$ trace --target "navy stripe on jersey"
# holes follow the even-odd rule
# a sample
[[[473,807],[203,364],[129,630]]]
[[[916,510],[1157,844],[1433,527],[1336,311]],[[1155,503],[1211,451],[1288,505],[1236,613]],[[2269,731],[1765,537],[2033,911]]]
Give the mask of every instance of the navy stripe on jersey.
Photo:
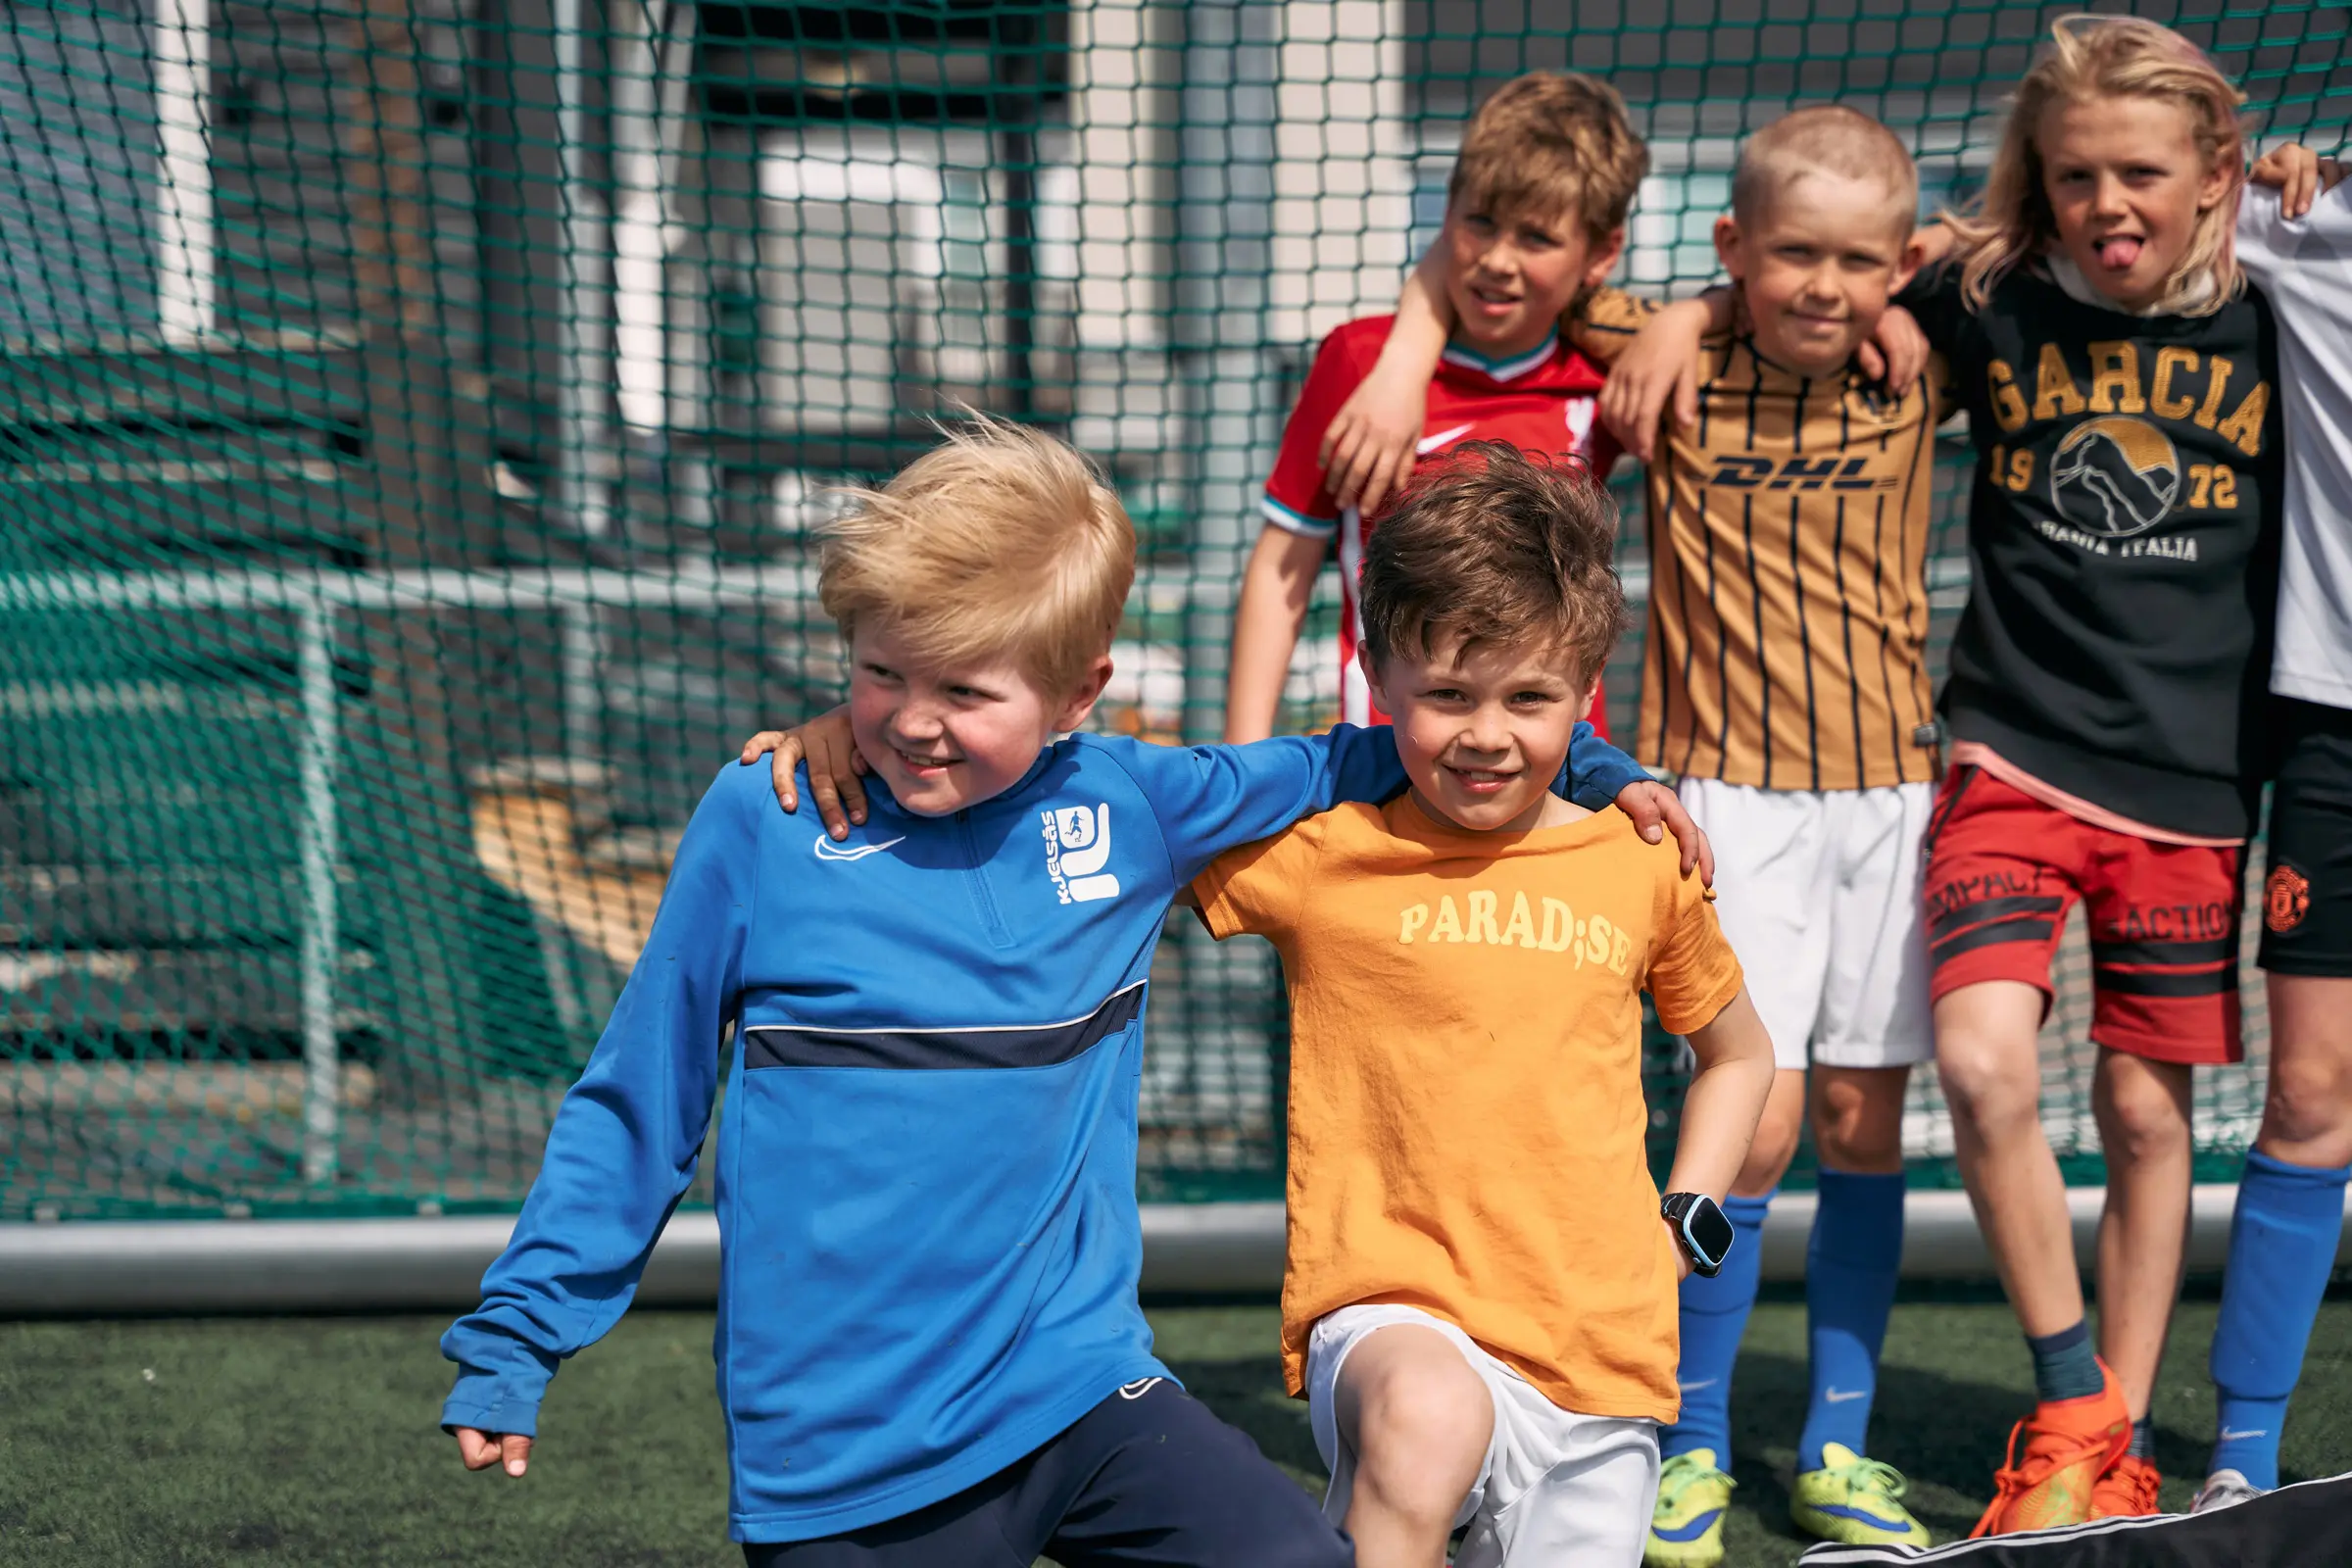
[[[1141,1011],[1146,983],[1140,981],[1115,994],[1087,1017],[1042,1025],[903,1030],[857,1030],[772,1025],[745,1028],[744,1064],[746,1071],[779,1068],[849,1067],[911,1070],[1040,1067],[1068,1061],[1132,1024]]]

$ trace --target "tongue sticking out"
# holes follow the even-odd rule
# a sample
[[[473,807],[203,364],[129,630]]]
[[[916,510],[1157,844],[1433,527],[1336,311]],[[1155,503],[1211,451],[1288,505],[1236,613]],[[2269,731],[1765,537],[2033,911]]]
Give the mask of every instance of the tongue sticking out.
[[[2098,242],[2097,249],[2100,260],[2105,267],[2118,271],[2127,270],[2134,265],[2141,255],[2143,242],[2140,238],[2132,236],[2112,236]]]

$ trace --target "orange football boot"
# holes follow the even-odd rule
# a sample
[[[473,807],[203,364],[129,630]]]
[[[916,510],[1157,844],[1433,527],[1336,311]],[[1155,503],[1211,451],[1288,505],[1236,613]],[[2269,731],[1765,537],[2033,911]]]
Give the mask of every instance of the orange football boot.
[[[2162,1511],[2158,1502],[2162,1478],[2153,1460],[2127,1453],[2096,1481],[2091,1492],[2088,1518],[2093,1519],[2154,1515]]]
[[[2079,1524],[2091,1517],[2094,1486],[2126,1456],[2132,1425],[2118,1384],[2102,1361],[2103,1388],[2097,1395],[2041,1403],[2012,1430],[2005,1464],[1995,1473],[1995,1496],[1971,1533],[1971,1538]]]

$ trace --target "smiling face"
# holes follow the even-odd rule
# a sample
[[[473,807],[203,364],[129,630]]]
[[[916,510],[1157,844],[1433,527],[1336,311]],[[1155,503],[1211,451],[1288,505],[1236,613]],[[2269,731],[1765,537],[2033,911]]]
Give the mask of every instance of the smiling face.
[[[1456,336],[1488,359],[1509,358],[1539,346],[1580,294],[1605,279],[1623,248],[1622,229],[1597,247],[1580,223],[1566,213],[1550,220],[1529,212],[1495,213],[1467,198],[1458,198],[1449,206],[1444,232],[1447,262],[1447,294],[1456,319]]]
[[[1098,660],[1076,691],[1058,696],[1042,691],[1017,664],[1003,659],[945,668],[912,657],[887,624],[860,624],[853,634],[850,720],[858,750],[901,806],[922,816],[944,816],[999,795],[1022,779],[1054,735],[1072,730],[1084,721],[1112,670],[1107,655]]]
[[[1396,650],[1384,660],[1360,656],[1376,701],[1392,717],[1396,744],[1416,802],[1434,816],[1470,831],[1517,832],[1571,819],[1582,813],[1549,792],[1565,760],[1575,724],[1590,712],[1595,682],[1578,680],[1555,649],[1536,644],[1488,641],[1464,651],[1457,637],[1423,656]]]
[[[1858,347],[1872,335],[1892,297],[1908,283],[1918,265],[1918,248],[1912,237],[1912,219],[1882,181],[1810,171],[1791,177],[1745,219],[1730,216],[1717,220],[1715,238],[1720,257],[1744,299],[1759,350],[1765,357],[1809,376],[1840,373]]]
[[[2196,233],[2200,216],[2226,199],[2231,182],[2228,169],[2208,166],[2195,141],[2196,122],[2186,108],[2161,98],[2134,96],[2053,103],[2043,114],[2034,136],[2042,167],[2042,184],[2060,248],[2098,292],[2128,311],[2143,311],[2163,299]]]

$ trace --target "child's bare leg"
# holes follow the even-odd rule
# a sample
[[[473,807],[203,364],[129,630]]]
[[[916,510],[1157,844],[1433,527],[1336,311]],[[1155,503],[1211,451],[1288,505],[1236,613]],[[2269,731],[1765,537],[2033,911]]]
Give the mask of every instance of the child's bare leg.
[[[2101,1050],[2094,1080],[2093,1104],[2108,1169],[2107,1200],[2098,1231],[2098,1345],[2135,1421],[2146,1417],[2182,1271],[2192,1174],[2189,1066]]]
[[[1825,1167],[1856,1174],[1893,1174],[1903,1170],[1901,1140],[1903,1106],[1910,1067],[1858,1068],[1818,1065],[1813,1070],[1811,1115],[1818,1158]]]
[[[1957,988],[1935,1004],[1938,1073],[1953,1119],[1957,1159],[1971,1203],[2021,1326],[2029,1338],[2055,1335],[2082,1321],[2084,1311],[2062,1176],[2039,1123],[2040,1077],[2037,1039],[2044,1006],[2039,990],[2018,981],[1988,980]]]
[[[1764,1110],[1743,1164],[1731,1189],[1733,1195],[1755,1198],[1773,1195],[1791,1161],[1800,1140],[1807,1104],[1807,1071],[1801,1068],[1776,1070]]]
[[[1355,1475],[1344,1526],[1355,1542],[1357,1568],[1441,1568],[1454,1519],[1483,1467],[1494,1428],[1493,1396],[1457,1347],[1437,1330],[1395,1323],[1370,1334],[1348,1353],[1337,1380],[1335,1409],[1340,1436],[1355,1455]]]

